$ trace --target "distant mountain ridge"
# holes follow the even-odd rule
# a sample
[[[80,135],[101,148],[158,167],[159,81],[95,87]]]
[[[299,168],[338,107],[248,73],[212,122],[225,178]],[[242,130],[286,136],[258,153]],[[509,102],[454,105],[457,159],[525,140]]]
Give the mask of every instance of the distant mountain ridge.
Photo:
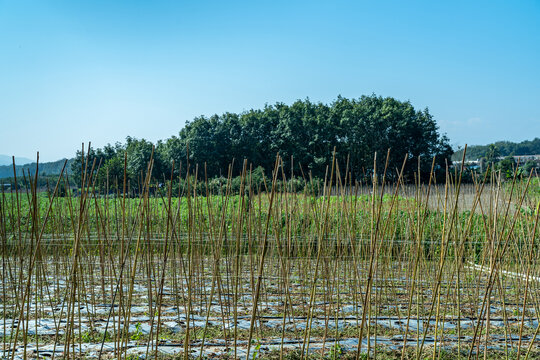
[[[535,138],[532,140],[526,140],[518,143],[507,141],[500,141],[485,145],[476,145],[468,146],[466,156],[466,160],[476,160],[486,156],[487,151],[491,145],[496,145],[501,157],[509,156],[532,155],[540,154],[540,138]],[[452,159],[454,161],[461,161],[463,154],[463,149],[459,149],[453,154]]]
[[[4,155],[5,154],[0,154],[0,166],[8,165],[12,165],[12,156]],[[15,157],[15,161],[16,165],[23,165],[32,163],[34,160],[29,159],[24,157]]]
[[[49,162],[39,163],[39,175],[59,175],[66,159],[61,159],[53,162]],[[16,165],[16,173],[18,177],[23,175],[23,170],[27,175],[29,171],[31,175],[34,174],[36,170],[36,165],[37,165],[34,161],[33,163],[22,165]],[[5,165],[0,167],[0,178],[4,178],[13,177],[13,169],[12,165]],[[71,165],[74,159],[69,159],[65,170],[68,174],[71,173]]]

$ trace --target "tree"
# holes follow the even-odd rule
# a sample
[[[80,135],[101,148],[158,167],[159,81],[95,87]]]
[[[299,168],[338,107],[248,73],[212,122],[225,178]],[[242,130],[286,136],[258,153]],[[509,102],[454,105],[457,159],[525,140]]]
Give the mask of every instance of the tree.
[[[100,169],[98,176],[98,185],[105,191],[113,191],[115,192],[119,190],[122,191],[123,187],[124,179],[124,163],[123,152],[119,152],[105,161],[105,163]]]
[[[536,171],[538,172],[539,168],[538,164],[534,161],[532,160],[528,160],[523,166],[523,172],[527,175],[529,175],[533,170],[533,172]]]
[[[507,156],[497,164],[496,169],[501,171],[501,174],[503,177],[508,179],[513,178],[514,174],[514,173],[517,169],[515,159],[511,156]]]
[[[163,162],[158,152],[154,152],[154,146],[151,142],[144,139],[139,139],[128,137],[126,140],[127,164],[127,168],[132,187],[133,188],[140,192],[142,188],[149,164],[153,152],[153,157],[152,176],[160,180],[163,178]]]
[[[487,163],[493,165],[493,164],[498,162],[499,160],[500,155],[500,151],[498,147],[494,144],[490,144],[486,152],[486,154],[485,158]]]
[[[93,166],[96,162],[96,167],[98,166],[99,160],[98,153],[91,147],[89,147],[88,150],[77,150],[74,160],[71,165],[71,169],[72,175],[74,181],[77,186],[82,186],[82,179],[85,173],[89,176]],[[84,180],[88,182],[88,179]]]
[[[186,143],[176,136],[173,136],[165,141],[159,141],[156,147],[156,153],[158,154],[158,158],[162,160],[162,170],[167,179],[168,178],[172,169],[173,160],[175,164],[174,171],[174,177],[179,177],[182,166],[186,164]]]
[[[427,181],[433,157],[437,160],[435,170],[443,173],[452,153],[448,138],[439,134],[437,125],[428,109],[416,110],[410,102],[372,95],[350,100],[339,96],[332,104],[314,103],[308,99],[297,101],[290,105],[278,103],[256,110],[250,110],[239,114],[229,113],[207,117],[201,116],[187,123],[178,135],[157,143],[154,153],[153,177],[161,179],[169,177],[174,159],[177,176],[181,164],[189,162],[192,171],[199,164],[199,176],[203,177],[205,164],[208,178],[228,175],[228,166],[234,159],[233,176],[239,175],[244,158],[256,166],[261,166],[265,173],[270,175],[274,168],[275,154],[280,153],[288,176],[300,175],[300,167],[304,174],[324,178],[327,167],[331,165],[334,148],[337,162],[342,172],[347,168],[355,181],[373,176],[373,156],[377,153],[377,172],[381,175],[384,169],[387,152],[390,148],[387,179],[396,179],[404,158],[406,158],[405,179],[412,181],[420,163],[420,176]],[[133,187],[142,182],[153,147],[152,142],[127,137],[125,145],[118,144],[98,149],[92,156],[103,158],[104,169],[119,174],[121,160],[110,160],[118,156],[123,162],[123,153],[127,152],[129,178]],[[80,160],[74,169],[82,167]]]

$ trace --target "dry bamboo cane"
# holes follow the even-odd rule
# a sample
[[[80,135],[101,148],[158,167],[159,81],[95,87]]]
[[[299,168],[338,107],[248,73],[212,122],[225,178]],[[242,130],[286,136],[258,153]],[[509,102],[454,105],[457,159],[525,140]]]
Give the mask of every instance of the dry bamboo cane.
[[[306,322],[306,328],[301,355],[301,359],[303,360],[309,350],[310,337],[315,297],[316,285],[317,283],[319,266],[322,249],[322,244],[327,232],[328,212],[330,204],[331,190],[333,179],[335,164],[335,158],[336,152],[334,147],[332,165],[330,176],[330,180],[325,196],[326,205],[324,214],[324,218],[317,245],[317,257],[315,267],[315,271],[310,294],[310,299],[308,316]]]
[[[481,307],[479,318],[482,318],[486,309],[487,300],[490,296],[493,285],[498,275],[498,263],[494,262],[489,275],[485,295]],[[506,239],[502,240],[498,243],[492,259],[496,259],[502,257],[505,253],[508,246],[510,237],[512,233],[518,217],[518,213],[516,213],[510,226]],[[474,332],[472,344],[467,358],[470,359],[472,355],[476,338],[477,338],[481,322],[479,320]],[[503,223],[503,229],[505,228],[508,215],[509,203],[506,211]],[[511,196],[513,192],[517,175],[517,173],[514,177],[511,190]],[[519,201],[518,206],[521,207],[525,196],[524,194]],[[531,180],[530,176],[525,188],[528,189]]]
[[[380,233],[380,221],[383,202],[385,180],[390,156],[390,149],[388,149],[384,168],[381,192],[381,197],[379,202],[379,206],[377,210],[377,215],[375,215],[376,195],[377,186],[378,182],[376,168],[377,153],[375,153],[374,160],[374,170],[373,183],[372,198],[370,244],[370,254],[367,278],[366,281],[366,293],[364,297],[362,311],[362,320],[360,326],[360,330],[356,358],[359,358],[362,348],[362,343],[364,327],[367,326],[368,332],[368,340],[367,351],[368,357],[370,352],[370,340],[369,336],[371,313],[370,309],[371,303],[371,289],[376,267],[376,259],[378,246],[377,242],[377,238]],[[369,318],[366,325],[366,318],[369,314]]]
[[[243,232],[244,206],[244,183],[246,178],[247,164],[247,160],[244,160],[242,172],[241,176],[240,193],[241,200],[240,203],[240,207],[238,213],[239,222],[238,227],[236,240],[235,247],[235,278],[234,287],[235,285],[234,294],[234,358],[237,358],[238,334],[238,303],[239,283],[241,279],[240,254],[240,248],[241,236]]]
[[[441,254],[439,266],[435,286],[435,296],[439,296],[440,285],[442,280],[443,269],[446,259],[446,253],[447,249],[445,239],[445,237],[447,241],[450,237],[453,227],[453,223],[457,216],[457,209],[462,176],[463,172],[464,163],[466,148],[465,148],[462,161],[461,168],[457,185],[457,190],[455,195],[455,199],[454,206],[452,210],[452,215],[450,219],[449,229],[447,234],[443,234],[442,244],[441,249]],[[422,341],[419,348],[418,356],[421,356],[423,347],[427,333],[427,329],[429,325],[430,320],[434,310],[435,303],[436,302],[432,301],[431,306],[428,317],[426,329],[423,336]]]
[[[221,250],[223,247],[225,223],[225,217],[228,206],[229,196],[231,186],[232,168],[230,165],[228,173],[225,199],[225,203],[222,210],[217,239],[214,238],[215,233],[212,225],[211,228],[211,240],[215,250],[213,253],[214,261],[212,275],[212,280],[210,296],[208,301],[207,310],[207,314],[204,327],[199,357],[202,359],[204,347],[209,320],[211,307],[216,287],[218,288],[218,296],[221,308],[221,313],[224,314],[220,286],[220,277],[219,273],[220,267]],[[208,191],[208,186],[206,186],[207,196],[207,205],[209,213],[211,214],[210,194]],[[225,329],[225,317],[223,314],[222,319],[223,328]],[[207,179],[205,175],[205,181],[207,184]],[[210,214],[210,219],[214,219],[213,218]]]
[[[26,286],[23,295],[21,304],[24,304],[27,297],[29,297],[32,273],[36,259],[37,255],[37,247],[32,256],[29,265]],[[44,232],[46,223],[52,207],[52,201],[47,210],[41,230],[37,239],[36,240],[36,246],[39,246]],[[63,166],[58,180],[55,186],[52,198],[54,199],[56,197],[61,177],[64,172],[67,163],[67,159]],[[19,330],[18,326],[15,335],[14,345],[13,346],[11,359],[13,360],[15,355],[15,351]],[[23,319],[24,313],[24,306],[22,306],[19,315],[19,319]],[[39,160],[39,153],[38,158]]]
[[[156,345],[154,350],[157,355],[161,321],[161,316],[162,312],[161,310],[163,298],[163,293],[167,263],[169,248],[169,236],[170,228],[172,221],[172,184],[174,173],[174,167],[175,165],[173,160],[171,168],[171,172],[168,189],[167,196],[167,204],[166,211],[167,217],[165,237],[164,254],[161,277],[159,287],[158,306],[158,315],[156,335]]]
[[[526,305],[529,287],[529,282],[532,263],[533,250],[534,242],[535,237],[540,215],[540,200],[536,210],[536,215],[532,233],[530,237],[530,242],[531,240],[529,254],[527,264],[526,283],[523,303],[522,310],[522,314],[520,327],[519,334],[519,340],[517,350],[517,356],[516,360],[520,359],[522,340],[524,321],[526,309]],[[532,343],[535,341],[531,341],[531,345]]]
[[[263,275],[264,267],[264,262],[267,250],[268,238],[268,233],[270,221],[275,194],[275,190],[277,179],[278,169],[280,156],[279,158],[279,154],[276,158],[274,169],[272,184],[272,188],[270,197],[270,201],[268,209],[268,213],[266,221],[264,238],[262,246],[260,259],[258,273],[257,281],[253,300],[252,315],[251,313],[250,328],[248,337],[247,350],[246,357],[249,357],[253,332],[257,309],[257,305],[260,293],[260,289]]]

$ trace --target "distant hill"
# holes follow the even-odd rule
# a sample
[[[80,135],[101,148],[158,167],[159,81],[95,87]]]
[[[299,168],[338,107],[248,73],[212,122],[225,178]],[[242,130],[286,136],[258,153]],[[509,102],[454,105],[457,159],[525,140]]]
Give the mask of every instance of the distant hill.
[[[65,159],[63,159],[52,162],[39,163],[39,174],[50,175],[57,175],[61,172]],[[34,174],[36,170],[36,162],[24,165],[16,165],[17,176],[22,176],[23,171],[27,174],[29,170],[31,174]],[[0,178],[4,178],[13,177],[13,170],[12,165],[5,165],[0,167]],[[66,168],[67,173],[71,173],[71,164],[75,159],[69,159]]]
[[[0,166],[8,165],[12,165],[12,156],[4,155],[5,154],[0,154]],[[16,165],[23,165],[32,163],[34,160],[22,157],[15,157],[15,161]]]
[[[500,153],[500,156],[508,156],[527,155],[540,154],[540,138],[535,138],[532,140],[528,140],[517,143],[506,141],[499,141],[491,144],[483,145],[478,145],[468,146],[466,156],[466,160],[475,160],[484,157],[490,145],[495,145],[498,149]],[[460,161],[463,155],[463,148],[454,153],[451,160]]]

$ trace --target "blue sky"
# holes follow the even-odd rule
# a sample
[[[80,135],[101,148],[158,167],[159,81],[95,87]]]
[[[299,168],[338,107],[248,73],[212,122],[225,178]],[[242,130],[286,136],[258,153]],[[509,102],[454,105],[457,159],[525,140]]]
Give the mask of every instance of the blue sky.
[[[429,107],[441,130],[449,136],[453,145],[483,144],[499,140],[519,141],[540,136],[540,2],[536,1],[314,1],[79,1],[48,1],[0,0],[0,153],[33,158],[38,150],[43,161],[73,156],[82,143],[90,141],[97,147],[123,140],[129,135],[154,141],[176,135],[186,122],[196,116],[227,112],[239,112],[277,102],[291,103],[298,98],[331,103],[339,94],[350,99],[373,93],[410,101],[417,108]]]

